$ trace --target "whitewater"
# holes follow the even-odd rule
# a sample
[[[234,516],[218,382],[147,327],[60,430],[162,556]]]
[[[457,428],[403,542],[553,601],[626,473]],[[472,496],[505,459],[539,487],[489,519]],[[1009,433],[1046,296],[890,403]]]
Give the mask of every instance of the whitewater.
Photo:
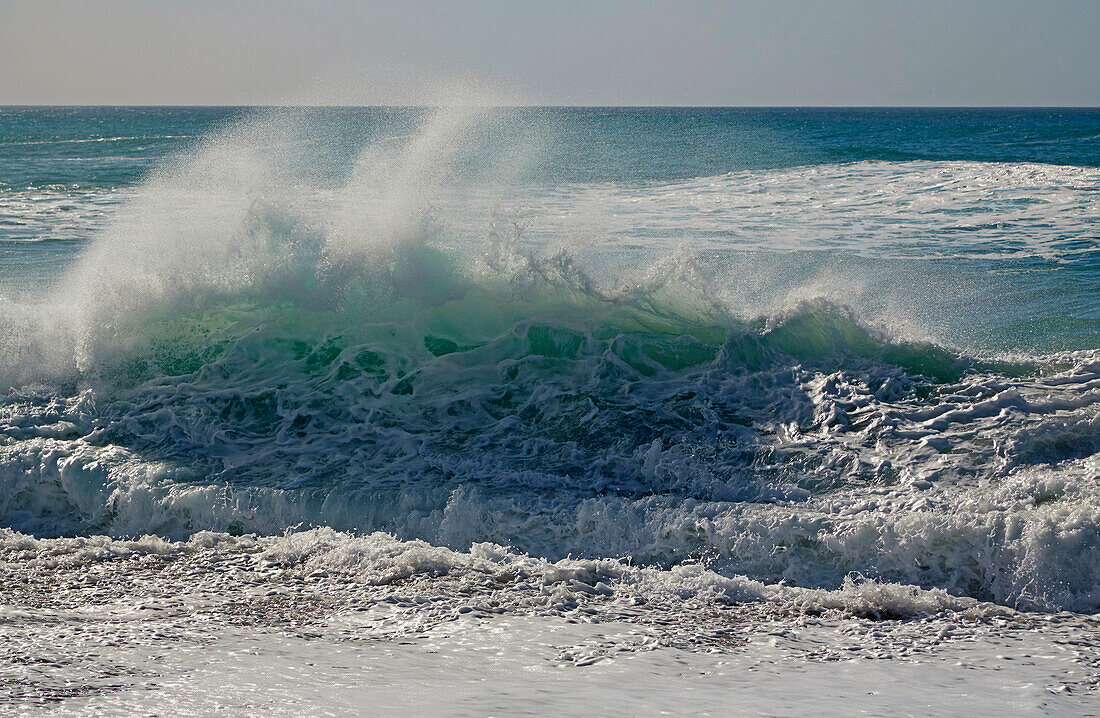
[[[0,707],[33,715],[354,712],[581,714],[613,696],[631,714],[948,714],[1093,715],[1100,711],[1100,272],[1097,113],[1014,117],[1023,139],[1003,136],[1004,118],[978,114],[524,110],[465,107],[434,110],[251,110],[199,119],[173,110],[122,112],[96,131],[21,109],[0,112],[0,243],[0,636]],[[914,147],[875,146],[900,128]]]

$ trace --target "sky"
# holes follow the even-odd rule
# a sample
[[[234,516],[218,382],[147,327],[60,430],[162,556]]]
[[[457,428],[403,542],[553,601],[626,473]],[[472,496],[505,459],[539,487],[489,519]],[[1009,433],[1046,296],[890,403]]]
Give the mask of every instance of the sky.
[[[1100,0],[682,0],[678,2],[611,0],[407,0],[401,1],[339,0],[0,0],[0,104],[433,104],[455,88],[471,88],[501,104],[599,105],[839,106],[1100,106]]]

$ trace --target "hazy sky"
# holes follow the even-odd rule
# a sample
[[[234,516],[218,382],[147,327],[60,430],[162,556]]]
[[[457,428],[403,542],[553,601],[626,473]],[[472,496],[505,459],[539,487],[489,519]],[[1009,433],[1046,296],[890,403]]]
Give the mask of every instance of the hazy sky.
[[[1100,0],[816,0],[633,2],[629,1],[409,0],[398,2],[335,0],[0,0],[0,104],[268,104],[277,103],[418,104],[433,100],[429,89],[459,81],[492,89],[505,102],[535,104],[840,105],[1100,105]]]

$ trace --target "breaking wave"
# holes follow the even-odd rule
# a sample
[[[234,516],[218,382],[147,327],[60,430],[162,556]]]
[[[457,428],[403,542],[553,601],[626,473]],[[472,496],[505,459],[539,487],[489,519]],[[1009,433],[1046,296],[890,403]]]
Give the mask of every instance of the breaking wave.
[[[1001,358],[950,349],[917,332],[884,325],[833,298],[804,292],[764,307],[732,304],[722,284],[731,280],[686,251],[612,272],[568,245],[531,244],[503,210],[507,173],[519,160],[510,148],[469,151],[486,118],[476,110],[436,112],[405,142],[371,145],[339,179],[318,180],[291,147],[303,129],[285,118],[266,118],[227,130],[149,180],[45,300],[0,302],[4,334],[2,379],[11,389],[0,407],[0,522],[38,536],[156,534],[181,541],[199,531],[276,534],[298,527],[326,527],[338,541],[375,531],[463,550],[487,541],[553,561],[569,557],[620,559],[661,568],[706,565],[715,574],[817,589],[850,588],[852,574],[1006,604],[1042,608],[1095,608],[1100,602],[1100,490],[1096,488],[1100,357],[1091,351]],[[439,210],[467,200],[487,211],[474,225]]]

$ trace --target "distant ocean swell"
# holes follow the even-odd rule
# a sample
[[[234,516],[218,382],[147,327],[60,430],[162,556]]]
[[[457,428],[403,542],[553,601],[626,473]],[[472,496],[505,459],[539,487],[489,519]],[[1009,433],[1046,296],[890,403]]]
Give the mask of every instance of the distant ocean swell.
[[[440,113],[404,143],[366,151],[341,186],[319,189],[266,148],[279,123],[254,122],[213,137],[137,190],[47,299],[2,301],[4,385],[13,387],[0,405],[0,523],[39,536],[155,534],[182,541],[198,531],[271,534],[311,527],[420,539],[462,551],[486,541],[544,558],[618,559],[663,569],[704,565],[716,576],[817,589],[850,586],[853,574],[1031,609],[1100,607],[1100,418],[1100,355],[1088,344],[1001,353],[951,348],[921,322],[922,306],[897,306],[920,291],[866,306],[819,278],[761,297],[783,264],[747,257],[742,271],[716,270],[703,252],[661,252],[647,262],[597,255],[564,233],[550,246],[532,239],[490,183],[457,182],[450,169],[479,117],[456,111]],[[1081,249],[1049,242],[1039,252],[1073,254]],[[474,226],[454,205],[483,210]],[[32,540],[9,532],[11,545]]]

